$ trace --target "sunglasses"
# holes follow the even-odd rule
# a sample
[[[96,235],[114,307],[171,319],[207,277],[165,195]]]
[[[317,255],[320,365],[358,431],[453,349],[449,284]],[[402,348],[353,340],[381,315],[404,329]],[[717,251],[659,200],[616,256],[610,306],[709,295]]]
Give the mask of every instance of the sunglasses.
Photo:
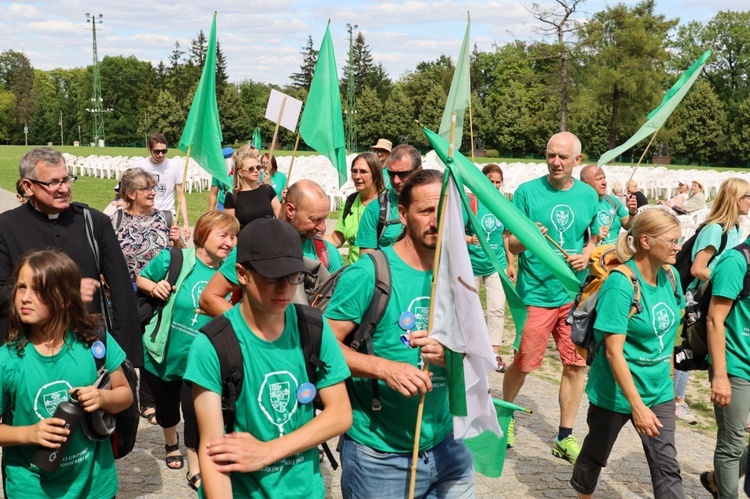
[[[241,168],[240,171],[245,171],[251,172],[260,171],[260,168],[255,166],[248,166],[250,167]]]
[[[166,155],[168,151],[168,148],[163,148],[165,149],[154,149],[152,150],[152,154],[156,155],[160,155],[161,154]]]
[[[415,170],[402,171],[398,172],[394,172],[389,169],[386,169],[387,173],[390,178],[393,179],[396,177],[398,177],[403,181],[411,175]]]

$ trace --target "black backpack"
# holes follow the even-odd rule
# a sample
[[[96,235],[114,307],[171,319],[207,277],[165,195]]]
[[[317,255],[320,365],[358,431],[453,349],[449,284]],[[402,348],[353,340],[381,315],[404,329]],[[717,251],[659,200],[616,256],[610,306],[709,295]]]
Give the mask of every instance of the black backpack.
[[[111,435],[111,441],[113,454],[115,459],[120,459],[128,455],[133,449],[136,443],[138,427],[140,419],[140,414],[138,408],[138,392],[137,388],[138,378],[134,367],[130,361],[126,358],[120,366],[127,380],[132,392],[133,401],[129,407],[122,411],[114,415],[115,421],[115,430]],[[94,357],[98,375],[108,382],[109,374],[105,367],[105,362],[107,351],[107,337],[105,327],[100,327],[99,340],[104,344],[105,350],[105,357],[101,358]],[[86,413],[86,417],[90,417],[92,413]]]
[[[137,384],[137,376],[132,362],[126,358],[120,366],[130,386],[133,396],[133,401],[128,408],[115,415],[115,430],[112,436],[112,448],[115,459],[122,458],[131,452],[135,444],[139,420]],[[94,236],[93,225],[90,211],[84,206],[83,211],[87,238],[96,262],[96,267],[100,269],[100,256],[98,244]],[[100,341],[104,342],[106,356],[106,330],[112,331],[112,322],[110,314],[110,309],[104,298],[104,293],[100,293],[101,308],[104,318],[104,322],[99,333]],[[95,356],[97,372],[105,372],[104,365],[104,358],[97,360]]]
[[[706,225],[701,225],[691,237],[683,243],[679,252],[677,253],[675,266],[680,276],[682,289],[683,293],[686,292],[688,287],[694,279],[691,273],[691,269],[693,261],[692,252],[699,234]],[[723,231],[721,239],[720,246],[711,258],[708,263],[722,253],[726,247],[728,238],[728,233]]]
[[[682,322],[682,333],[683,341],[682,345],[675,347],[675,368],[682,371],[697,370],[705,370],[709,367],[705,358],[708,353],[707,338],[707,326],[706,322],[712,294],[712,280],[710,279],[705,283],[686,294],[686,307]],[[734,303],[745,297],[750,296],[750,245],[744,242],[732,248],[743,253],[747,263],[747,270],[744,277],[742,289]]]
[[[208,337],[215,349],[219,360],[222,389],[221,399],[224,424],[226,433],[234,432],[236,416],[236,402],[242,390],[244,377],[244,370],[239,342],[231,324],[223,314],[216,317],[199,330]],[[327,371],[328,367],[320,358],[323,324],[322,312],[318,309],[306,305],[294,304],[297,314],[300,340],[305,360],[308,382],[315,384],[315,370],[320,369]],[[324,443],[323,448],[332,465],[334,470],[339,466],[328,446]],[[320,408],[318,395],[313,403],[316,408]]]
[[[389,220],[391,205],[389,193],[389,190],[385,190],[378,194],[378,201],[380,210],[379,213],[379,217],[377,227],[377,238],[378,246],[388,226],[402,223],[399,219]]]
[[[157,320],[154,331],[158,331],[161,323],[163,308],[166,302],[157,297],[153,297],[145,293],[139,289],[136,293],[136,303],[138,311],[138,317],[142,327],[146,327],[151,321],[155,314],[157,316]],[[170,262],[166,279],[172,287],[174,286],[181,272],[184,258],[183,252],[180,248],[174,247],[170,247]]]
[[[384,315],[390,297],[392,284],[390,268],[385,254],[380,250],[364,254],[362,258],[368,257],[372,259],[375,271],[375,286],[372,297],[364,316],[356,330],[348,336],[345,342],[349,347],[357,351],[361,350],[368,355],[373,355],[372,338],[372,333]],[[343,267],[332,274],[325,280],[321,282],[309,296],[309,304],[325,312],[341,275],[347,268]],[[381,406],[379,394],[379,384],[374,378],[371,382],[373,393],[372,410],[380,410]]]

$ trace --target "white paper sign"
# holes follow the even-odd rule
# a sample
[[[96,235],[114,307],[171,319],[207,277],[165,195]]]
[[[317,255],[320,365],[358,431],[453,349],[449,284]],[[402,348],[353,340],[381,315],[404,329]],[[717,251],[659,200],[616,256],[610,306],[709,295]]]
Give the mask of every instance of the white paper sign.
[[[290,131],[295,132],[302,105],[301,101],[276,90],[272,88],[266,111],[265,118],[275,123],[278,119],[283,100],[286,99],[282,116],[279,124]]]

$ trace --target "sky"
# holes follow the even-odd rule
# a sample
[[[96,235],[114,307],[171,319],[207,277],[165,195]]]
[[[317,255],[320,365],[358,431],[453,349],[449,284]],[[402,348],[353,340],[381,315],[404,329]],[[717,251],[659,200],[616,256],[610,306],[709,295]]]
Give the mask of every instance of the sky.
[[[353,33],[363,32],[376,64],[382,62],[392,80],[397,80],[422,61],[431,61],[444,54],[456,59],[466,26],[467,11],[471,12],[471,41],[482,51],[492,50],[493,44],[501,45],[515,39],[542,40],[535,28],[540,25],[524,7],[532,8],[533,1],[494,0],[480,1],[434,0],[383,1],[371,0],[188,0],[160,2],[137,0],[114,0],[100,1],[56,0],[46,1],[0,2],[0,52],[11,49],[24,52],[35,68],[46,70],[88,66],[93,62],[91,23],[87,23],[85,14],[103,15],[103,23],[96,26],[98,57],[122,55],[149,61],[156,65],[162,60],[166,64],[177,40],[185,50],[201,28],[208,36],[213,12],[217,11],[217,34],[227,60],[230,81],[238,82],[249,79],[281,85],[288,84],[290,75],[298,70],[302,61],[301,50],[310,34],[317,50],[323,37],[329,17],[337,65],[341,73],[347,55],[349,39],[347,23],[358,26]],[[707,22],[721,9],[704,0],[657,0],[657,12],[686,23],[692,20]],[[580,18],[585,18],[617,2],[587,0],[579,5]],[[722,10],[747,10],[747,0],[723,0]]]

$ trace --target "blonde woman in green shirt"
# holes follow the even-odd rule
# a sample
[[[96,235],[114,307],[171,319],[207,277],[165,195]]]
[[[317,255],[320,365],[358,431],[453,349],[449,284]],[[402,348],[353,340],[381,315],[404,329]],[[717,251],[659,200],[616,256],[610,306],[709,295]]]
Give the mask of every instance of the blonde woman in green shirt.
[[[385,185],[382,168],[380,166],[380,161],[374,152],[365,152],[355,157],[352,163],[351,176],[357,191],[349,195],[344,204],[344,209],[332,233],[325,238],[339,249],[347,241],[349,245],[348,263],[352,264],[360,258],[360,249],[355,243],[360,221],[366,205],[377,197],[379,193],[385,190]]]

